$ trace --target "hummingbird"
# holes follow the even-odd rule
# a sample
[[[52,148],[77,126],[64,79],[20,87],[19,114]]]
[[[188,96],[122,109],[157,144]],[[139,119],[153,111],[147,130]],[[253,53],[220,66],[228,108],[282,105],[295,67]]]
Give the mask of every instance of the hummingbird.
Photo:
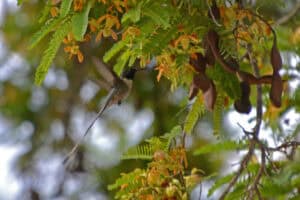
[[[117,104],[120,105],[122,101],[128,97],[132,88],[132,82],[135,75],[138,69],[136,68],[130,68],[124,71],[123,72],[120,77],[113,71],[109,68],[99,59],[93,57],[92,60],[96,68],[101,75],[106,81],[110,90],[104,103],[100,109],[97,114],[93,119],[88,127],[84,133],[80,141],[75,144],[75,145],[63,161],[65,165],[68,161],[77,150],[80,145],[81,142],[88,133],[93,126],[96,121],[100,118],[102,114],[105,110],[113,105]]]

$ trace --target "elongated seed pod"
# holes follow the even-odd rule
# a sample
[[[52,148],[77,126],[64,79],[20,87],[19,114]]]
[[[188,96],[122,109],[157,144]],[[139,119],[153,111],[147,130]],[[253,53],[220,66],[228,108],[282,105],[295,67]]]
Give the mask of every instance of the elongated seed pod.
[[[283,82],[278,72],[276,74],[276,71],[273,75],[273,77],[270,91],[269,96],[270,94],[270,99],[272,103],[275,107],[280,107],[281,105],[281,100],[283,89]]]
[[[276,39],[274,39],[273,44],[270,55],[271,63],[273,68],[273,72],[277,72],[281,69],[282,65],[282,59],[280,54],[278,48],[277,49]]]

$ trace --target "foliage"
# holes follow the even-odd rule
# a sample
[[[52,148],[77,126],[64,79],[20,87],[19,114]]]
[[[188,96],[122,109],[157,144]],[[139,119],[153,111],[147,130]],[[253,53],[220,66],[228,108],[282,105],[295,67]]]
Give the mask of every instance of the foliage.
[[[215,144],[210,144],[202,147],[194,151],[194,154],[197,155],[214,152],[216,153],[220,153],[226,151],[242,150],[246,148],[247,146],[245,143],[245,141],[231,141],[226,140],[219,142]]]
[[[147,143],[139,145],[128,150],[122,157],[124,159],[152,159],[155,152],[160,151],[167,153],[170,149],[172,140],[175,140],[177,136],[179,136],[182,132],[181,126],[177,126],[172,129],[170,133],[167,133],[160,137],[153,137],[145,141]]]
[[[175,148],[171,148],[171,150],[166,152],[162,150],[157,150],[153,155],[153,160],[147,164],[148,166],[146,170],[137,169],[127,174],[121,174],[121,177],[113,184],[108,186],[108,190],[116,189],[118,190],[116,194],[115,199],[184,199],[188,200],[188,195],[187,191],[189,191],[200,181],[200,177],[199,170],[193,168],[190,173],[186,172],[187,163],[185,149],[183,148],[177,147]]]
[[[199,94],[196,99],[191,108],[191,109],[188,114],[186,118],[186,119],[184,126],[184,130],[186,134],[187,132],[189,135],[192,131],[198,120],[201,116],[205,110],[205,108],[202,102],[201,103],[201,98],[200,94]]]
[[[121,156],[125,163],[129,159],[147,160],[147,164],[144,168],[136,167],[130,172],[122,174],[108,189],[115,192],[115,199],[188,199],[193,188],[204,180],[202,170],[196,168],[205,167],[199,162],[195,169],[187,166],[197,159],[211,159],[211,155],[216,155],[226,152],[240,154],[240,160],[235,171],[221,176],[211,177],[213,184],[208,191],[208,197],[218,192],[220,199],[240,199],[242,195],[246,199],[298,198],[300,184],[299,165],[294,160],[300,160],[296,157],[300,144],[295,139],[299,133],[299,125],[290,133],[281,133],[280,120],[289,109],[299,112],[300,93],[298,87],[293,94],[289,89],[287,79],[291,79],[286,58],[282,60],[280,50],[292,51],[299,54],[299,25],[291,33],[282,27],[276,27],[265,12],[266,6],[271,6],[269,0],[261,1],[254,6],[243,1],[239,1],[151,0],[48,0],[43,6],[39,20],[40,28],[32,37],[29,46],[31,51],[49,37],[49,42],[41,57],[40,63],[35,72],[35,83],[39,85],[43,83],[47,73],[61,46],[70,59],[75,56],[73,63],[82,63],[81,71],[75,75],[79,84],[85,81],[81,78],[92,74],[83,63],[89,63],[95,55],[106,63],[113,64],[113,70],[119,75],[127,68],[148,69],[151,62],[155,61],[156,80],[162,85],[165,77],[169,82],[171,91],[178,89],[190,90],[187,97],[192,103],[183,123],[178,120],[169,133],[160,132],[154,133],[162,136],[154,136],[131,148]],[[220,137],[225,130],[223,121],[228,111],[250,114],[251,109],[256,110],[255,127],[250,131],[240,127],[243,137],[239,138]],[[187,138],[195,139],[197,122],[212,113],[212,133],[217,141],[210,144],[200,145],[195,142],[196,146],[186,147]],[[165,93],[157,98],[158,91],[154,90],[147,96],[142,91],[139,98],[157,105],[168,97]],[[272,128],[275,147],[261,139],[262,121],[267,126]],[[272,156],[279,152],[284,154],[283,161],[279,161]],[[272,6],[282,5],[284,1],[272,2]],[[75,73],[78,68],[67,69]],[[187,154],[191,152],[193,154],[191,160]],[[142,80],[140,85],[144,86],[146,81]],[[162,105],[156,110],[164,110]],[[26,3],[20,0],[17,4]],[[140,87],[137,83],[134,87]],[[74,90],[80,90],[79,86]],[[89,71],[81,74],[84,70]]]
[[[35,79],[35,83],[37,84],[41,84],[41,83],[44,79],[47,73],[51,63],[55,56],[60,46],[60,45],[64,38],[68,33],[70,27],[70,23],[71,22],[67,21],[61,25],[62,27],[57,31],[53,34],[53,38],[52,38],[46,51],[45,51],[40,64],[37,69]]]

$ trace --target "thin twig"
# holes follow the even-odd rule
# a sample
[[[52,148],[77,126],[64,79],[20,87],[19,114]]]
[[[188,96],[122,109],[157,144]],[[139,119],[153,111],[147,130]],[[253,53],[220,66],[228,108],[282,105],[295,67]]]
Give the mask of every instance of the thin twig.
[[[219,27],[223,26],[222,25],[218,23],[214,15],[210,6],[209,5],[208,0],[206,0],[206,1],[209,11],[210,14],[214,23]]]
[[[286,142],[280,145],[281,146],[273,147],[265,147],[268,151],[272,151],[272,152],[276,151],[280,151],[281,153],[282,149],[286,149],[290,147],[296,147],[300,146],[300,142],[296,141],[289,141],[291,142]]]
[[[225,190],[223,192],[219,199],[222,200],[225,198],[230,191],[231,189],[235,184],[242,173],[246,168],[254,152],[255,142],[254,140],[251,140],[249,147],[249,150],[245,157],[244,157],[236,174],[231,180],[229,184]]]
[[[253,199],[254,197],[254,193],[251,191],[255,191],[255,192],[257,195],[259,200],[263,200],[262,199],[260,192],[258,188],[258,186],[260,182],[260,180],[263,175],[265,171],[266,159],[266,153],[264,148],[265,147],[261,145],[260,150],[261,148],[261,164],[258,172],[254,180],[254,181],[249,190],[250,195],[250,199]]]
[[[300,2],[298,2],[293,8],[293,9],[288,12],[288,13],[277,20],[274,25],[277,26],[285,23],[289,21],[292,17],[298,13],[297,11],[300,9]]]
[[[265,170],[266,160],[266,153],[263,145],[260,141],[259,138],[259,134],[262,121],[262,113],[263,115],[262,106],[263,102],[262,101],[262,86],[257,84],[256,88],[257,92],[256,103],[256,125],[254,129],[253,138],[256,142],[257,143],[259,144],[261,152],[261,164],[259,170],[251,187],[250,188],[250,199],[254,199],[254,193],[251,191],[255,191],[257,195],[259,200],[261,200],[262,199],[258,186]],[[250,45],[248,45],[247,50],[249,57],[250,62],[254,72],[254,74],[258,79],[260,76],[260,74],[256,59],[252,56],[252,49]],[[274,36],[274,40],[276,36],[276,34],[275,33]]]
[[[185,148],[186,140],[186,133],[187,132],[183,131],[182,138],[182,144],[181,144],[183,148]]]
[[[222,194],[220,198],[220,200],[224,199],[241,176],[242,172],[246,169],[248,164],[251,159],[251,158],[254,153],[256,143],[261,144],[259,140],[259,133],[261,125],[262,119],[262,88],[260,84],[259,84],[255,87],[257,87],[256,108],[256,124],[253,132],[251,132],[245,131],[244,127],[243,130],[244,131],[246,135],[251,135],[253,139],[250,139],[250,142],[248,152],[245,157],[244,157],[236,174],[231,180],[229,184]],[[253,187],[255,190],[258,197],[260,197],[260,193],[258,189],[258,185],[265,168],[265,159],[266,156],[264,147],[261,145],[262,155],[264,158],[262,158],[263,163],[261,166],[260,172],[258,174],[254,182]],[[255,76],[259,78],[260,77],[259,70],[256,60],[253,57],[251,52],[252,52],[251,46],[248,46],[247,49],[249,57],[250,62],[253,68],[254,74]]]
[[[201,200],[202,192],[202,184],[200,183],[199,193],[199,197],[198,200]]]
[[[259,83],[256,87],[257,92],[256,105],[256,125],[254,129],[254,135],[257,139],[259,134],[259,133],[262,120],[262,113],[263,115],[262,106],[263,102],[262,101],[262,87]],[[253,69],[254,73],[254,75],[258,78],[260,77],[259,68],[257,64],[257,61],[253,57],[251,51],[252,53],[252,50],[250,45],[248,45],[247,49],[250,62],[251,65]]]
[[[260,20],[265,24],[266,24],[271,31],[273,35],[275,43],[277,42],[277,38],[275,30],[273,28],[263,17],[256,13],[251,10],[248,10],[249,13],[252,13],[250,14],[256,17]]]

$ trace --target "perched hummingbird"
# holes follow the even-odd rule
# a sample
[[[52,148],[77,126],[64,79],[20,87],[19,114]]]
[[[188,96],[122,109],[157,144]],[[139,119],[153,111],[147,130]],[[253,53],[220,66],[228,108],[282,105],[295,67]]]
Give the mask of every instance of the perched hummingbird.
[[[92,58],[92,60],[98,71],[108,84],[110,88],[110,91],[105,102],[99,111],[86,130],[80,141],[75,144],[75,145],[65,158],[63,162],[65,164],[72,156],[77,150],[81,142],[88,133],[96,121],[102,114],[107,108],[115,104],[120,104],[130,93],[132,86],[132,81],[137,70],[136,68],[131,68],[127,70],[124,71],[120,77],[97,58]]]

